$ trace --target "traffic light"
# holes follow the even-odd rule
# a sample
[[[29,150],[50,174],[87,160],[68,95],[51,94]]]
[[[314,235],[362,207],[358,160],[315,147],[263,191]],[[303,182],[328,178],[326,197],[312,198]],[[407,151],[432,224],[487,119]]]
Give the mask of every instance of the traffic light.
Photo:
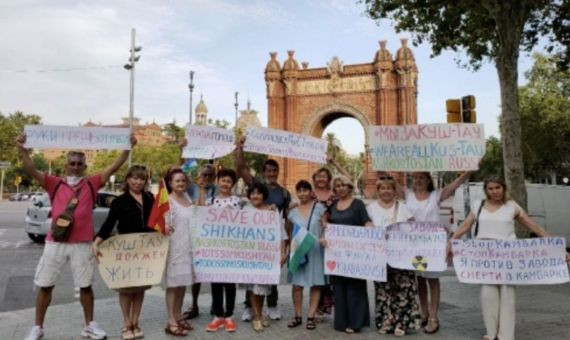
[[[476,123],[476,113],[475,108],[476,104],[475,100],[475,96],[471,95],[468,95],[461,98],[461,104],[462,122],[467,123]]]
[[[460,123],[462,122],[461,111],[461,100],[457,99],[448,99],[446,101],[447,119],[447,123]]]

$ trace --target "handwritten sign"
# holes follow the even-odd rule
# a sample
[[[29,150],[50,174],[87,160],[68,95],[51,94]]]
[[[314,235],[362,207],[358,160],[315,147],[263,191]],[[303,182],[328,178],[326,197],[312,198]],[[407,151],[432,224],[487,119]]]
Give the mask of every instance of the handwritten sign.
[[[101,276],[108,287],[112,289],[130,287],[153,285],[159,284],[162,278],[168,254],[169,238],[157,233],[133,233],[113,236],[103,242],[99,247],[102,255],[99,259],[99,271]]]
[[[466,241],[456,240],[452,241],[453,262],[458,280],[463,283],[523,285],[536,284],[555,284],[564,283],[569,281],[568,267],[565,261],[566,248],[565,239],[557,237],[508,240],[472,240]]]
[[[446,252],[447,234],[445,225],[435,222],[402,222],[390,225],[386,229],[387,238],[386,253],[388,264],[392,267],[402,269],[422,271],[439,272],[447,270]]]
[[[235,140],[234,131],[217,127],[194,125],[187,125],[185,131],[185,137],[187,141],[187,146],[183,149],[182,156],[184,158],[209,159],[213,159],[222,157],[232,152],[235,148]]]
[[[305,160],[318,163],[326,163],[326,159],[327,141],[313,137],[275,129],[264,128],[248,127],[246,134],[246,141],[244,147],[244,151],[296,159]]]
[[[278,212],[274,211],[259,210],[250,208],[239,209],[212,207],[194,207],[192,221],[192,247],[194,271],[197,282],[216,282],[266,284],[279,284],[280,272],[280,256],[281,226]]]
[[[130,135],[130,130],[126,128],[83,127],[56,126],[36,125],[26,125],[24,131],[26,138],[25,148],[37,148],[42,149],[51,148],[95,150],[101,149],[118,150],[131,150]]]
[[[386,281],[386,258],[384,254],[385,243],[384,232],[381,227],[367,228],[359,226],[350,226],[329,224],[326,230],[325,235],[327,242],[325,249],[325,274],[342,276],[363,279],[378,281]]]
[[[477,170],[479,161],[485,154],[485,144],[484,127],[480,124],[423,124],[421,125],[387,126],[370,126],[368,138],[369,150],[374,170],[389,171],[458,171]]]

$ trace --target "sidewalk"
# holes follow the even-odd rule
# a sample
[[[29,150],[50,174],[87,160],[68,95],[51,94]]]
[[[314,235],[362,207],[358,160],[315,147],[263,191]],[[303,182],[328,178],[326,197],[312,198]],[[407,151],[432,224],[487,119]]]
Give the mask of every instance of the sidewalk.
[[[570,285],[521,287],[517,288],[517,340],[527,340],[570,339]],[[359,334],[349,335],[333,330],[330,315],[313,331],[308,331],[302,326],[295,329],[287,329],[287,322],[293,316],[290,286],[282,285],[280,289],[279,304],[284,317],[281,321],[272,321],[271,326],[262,333],[254,332],[250,324],[238,321],[238,331],[230,335],[222,330],[216,333],[206,333],[205,328],[210,319],[209,312],[211,301],[210,295],[206,290],[200,297],[199,303],[201,315],[192,321],[195,328],[185,339],[325,339],[363,339],[396,338],[390,335],[379,335],[373,327],[364,330]],[[432,337],[421,332],[404,337],[408,339],[443,339],[447,340],[468,339],[481,339],[484,332],[479,300],[479,286],[458,283],[453,273],[449,272],[442,279],[442,294],[440,316],[441,329]],[[50,306],[45,325],[45,339],[81,339],[80,333],[83,323],[83,317],[80,303]],[[164,297],[164,292],[158,287],[147,292],[143,308],[140,324],[145,334],[145,339],[175,339],[164,334],[166,315]],[[0,339],[23,339],[27,334],[34,320],[34,308],[10,312],[0,313]],[[108,339],[120,339],[120,330],[122,321],[117,298],[96,299],[95,314],[96,319],[109,335]],[[236,320],[240,319],[244,290],[238,290],[236,305]],[[372,286],[369,282],[369,298],[372,309],[374,304]],[[184,308],[190,303],[192,297],[188,293],[185,299]],[[305,304],[308,296],[305,292]]]

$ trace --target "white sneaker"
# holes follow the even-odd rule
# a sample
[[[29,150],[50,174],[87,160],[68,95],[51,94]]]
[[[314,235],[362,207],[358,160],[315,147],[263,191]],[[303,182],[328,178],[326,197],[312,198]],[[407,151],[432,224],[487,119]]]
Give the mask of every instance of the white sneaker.
[[[241,320],[244,321],[251,321],[252,319],[252,313],[251,308],[247,308],[247,307],[243,309],[241,316]]]
[[[81,333],[82,337],[88,337],[92,339],[98,340],[105,339],[107,336],[105,332],[95,321],[91,321],[88,326],[84,327]]]
[[[278,307],[268,307],[267,310],[267,315],[270,319],[275,320],[280,320],[281,318],[281,313]]]
[[[25,340],[36,340],[41,339],[44,335],[43,328],[40,326],[37,325],[33,326]]]

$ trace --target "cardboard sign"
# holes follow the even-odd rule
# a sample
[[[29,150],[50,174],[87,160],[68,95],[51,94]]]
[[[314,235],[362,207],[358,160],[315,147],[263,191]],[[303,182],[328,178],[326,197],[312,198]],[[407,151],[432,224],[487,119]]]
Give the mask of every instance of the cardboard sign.
[[[220,208],[211,206],[207,207],[201,207],[195,206],[193,210],[192,222],[192,247],[194,271],[197,282],[217,282],[263,284],[279,284],[280,272],[280,260],[281,226],[278,211],[260,210],[249,208],[242,209]]]
[[[265,128],[247,127],[246,140],[244,147],[244,151],[295,159],[305,160],[322,164],[326,162],[327,141],[313,137],[280,130]]]
[[[329,224],[324,235],[327,242],[325,249],[325,274],[349,277],[377,281],[386,281],[386,273],[385,240],[383,228],[379,227],[368,227],[339,225]]]
[[[446,252],[447,234],[445,225],[437,222],[402,222],[391,225],[386,228],[387,240],[386,253],[388,260],[388,264],[392,267],[401,269],[421,271],[438,272],[447,270]]]
[[[131,234],[122,234],[111,237],[100,244],[99,248],[102,254],[99,258],[99,271],[101,276],[108,287],[112,289],[150,285],[155,285],[160,283],[163,275],[166,262],[168,256],[169,238],[157,233],[133,233]]]
[[[556,284],[569,282],[568,266],[565,260],[566,250],[565,238],[557,237],[508,240],[470,240],[466,241],[456,240],[452,241],[453,262],[458,280],[463,283],[488,284],[527,285],[534,284]]]
[[[187,125],[185,131],[185,137],[187,141],[187,145],[182,152],[182,157],[188,159],[188,158],[203,159],[213,159],[222,157],[232,152],[235,148],[235,140],[234,131],[216,127],[196,125]]]
[[[47,149],[51,148],[70,149],[95,150],[103,149],[114,150],[131,150],[130,135],[130,129],[126,128],[83,127],[56,126],[36,125],[26,125],[24,131],[26,138],[25,148],[32,148]]]
[[[477,170],[479,161],[485,155],[485,138],[483,125],[479,124],[422,124],[420,125],[386,126],[369,126],[368,143],[374,170],[383,171],[460,171]]]

